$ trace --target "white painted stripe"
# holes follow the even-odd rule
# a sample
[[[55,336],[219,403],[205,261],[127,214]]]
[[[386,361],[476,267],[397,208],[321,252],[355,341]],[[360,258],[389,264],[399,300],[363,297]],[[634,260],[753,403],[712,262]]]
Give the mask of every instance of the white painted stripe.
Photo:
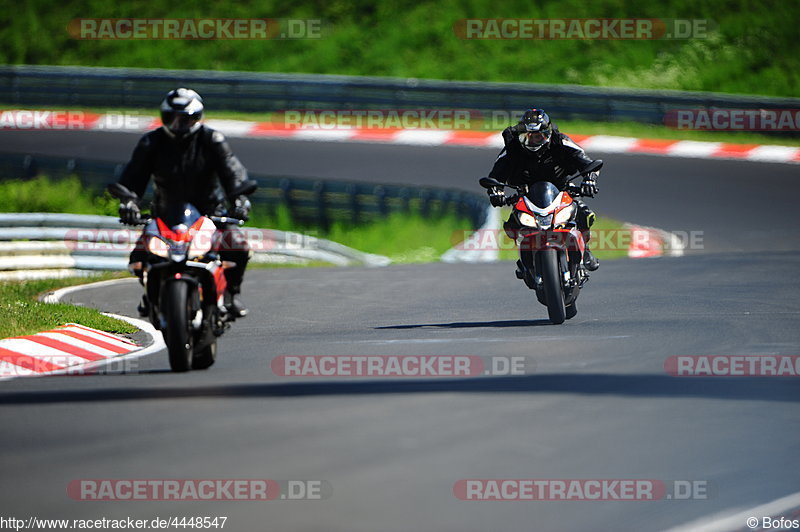
[[[131,341],[126,338],[117,336],[113,333],[96,330],[89,327],[83,326],[79,324],[72,323],[68,323],[67,326],[70,327],[76,327],[82,331],[87,331],[97,333],[101,338],[108,339],[113,339],[123,343],[123,348],[124,346],[133,347],[139,347],[135,343]]]
[[[674,144],[667,149],[667,153],[673,156],[696,157],[708,157],[718,149],[722,143],[715,142],[681,141]]]
[[[626,152],[633,148],[640,140],[635,138],[619,137],[598,135],[589,137],[581,142],[582,148],[587,151],[596,151],[610,153],[615,153]]]
[[[60,366],[68,366],[86,362],[86,359],[22,338],[13,338],[0,341],[0,347],[41,360]]]
[[[161,332],[156,330],[150,323],[137,319],[125,316],[108,313],[103,313],[104,315],[124,321],[131,324],[145,332],[154,341],[150,346],[122,355],[111,357],[107,359],[88,363],[63,370],[49,373],[48,375],[69,374],[79,374],[83,372],[100,370],[105,366],[112,365],[117,365],[121,362],[137,359],[146,356],[163,351],[166,347]]]
[[[21,376],[39,375],[39,374],[31,370],[10,363],[5,361],[0,361],[0,377],[4,378],[23,377]]]
[[[761,528],[762,517],[778,517],[800,507],[800,492],[798,492],[771,502],[745,510],[738,508],[732,509],[673,528],[664,532],[732,532],[742,530]],[[747,522],[748,518],[757,518],[757,527],[748,526]]]
[[[294,130],[294,132],[287,135],[293,138],[304,140],[318,140],[339,141],[351,139],[355,135],[354,131],[346,129],[333,129],[329,130],[319,129],[304,129],[300,130]]]
[[[72,331],[83,336],[99,340],[124,349],[129,349],[132,347],[137,347],[128,342],[106,336],[90,329],[73,326],[67,326],[58,330],[65,330]]]
[[[498,134],[499,135],[494,135],[489,137],[486,142],[486,146],[488,147],[503,148],[505,145],[502,135]]]
[[[211,119],[205,121],[205,124],[229,137],[246,137],[250,135],[256,124],[254,122],[235,120]]]
[[[106,357],[112,357],[117,355],[117,353],[111,350],[106,349],[73,337],[68,335],[48,331],[46,332],[38,333],[38,336],[43,336],[85,349],[98,355]]]
[[[453,136],[452,132],[447,130],[415,130],[410,129],[400,131],[392,137],[391,142],[399,144],[416,145],[441,145]]]
[[[787,162],[792,161],[797,154],[800,153],[800,149],[794,147],[776,146],[762,145],[751,150],[745,160],[767,162]]]

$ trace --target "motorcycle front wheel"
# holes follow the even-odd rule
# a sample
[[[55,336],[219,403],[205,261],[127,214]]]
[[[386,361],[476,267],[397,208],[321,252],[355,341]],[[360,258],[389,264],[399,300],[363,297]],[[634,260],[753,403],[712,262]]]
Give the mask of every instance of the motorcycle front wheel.
[[[541,256],[541,275],[546,298],[549,318],[553,324],[562,324],[566,318],[566,313],[564,297],[558,260],[558,251],[554,249],[548,249],[540,252]]]
[[[193,357],[193,338],[191,332],[188,286],[186,282],[173,281],[166,284],[162,289],[161,297],[163,314],[166,322],[166,327],[163,332],[168,351],[170,367],[175,372],[184,372],[192,369]]]

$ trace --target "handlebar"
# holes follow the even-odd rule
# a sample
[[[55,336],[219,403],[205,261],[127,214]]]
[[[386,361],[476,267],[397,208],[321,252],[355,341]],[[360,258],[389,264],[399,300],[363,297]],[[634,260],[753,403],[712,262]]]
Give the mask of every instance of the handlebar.
[[[240,226],[244,225],[245,221],[241,219],[230,217],[225,216],[221,217],[215,216],[208,216],[209,219],[216,224],[232,224]]]
[[[218,225],[223,225],[232,224],[240,226],[244,225],[245,221],[237,218],[222,216],[207,216],[211,221]],[[149,216],[140,217],[132,223],[127,223],[127,224],[120,219],[121,224],[133,226],[144,226],[151,222],[153,218]]]
[[[142,226],[146,225],[152,221],[152,218],[148,217],[140,217],[131,223],[127,223],[125,222],[121,219],[119,219],[119,223],[124,224],[122,225],[137,226]]]

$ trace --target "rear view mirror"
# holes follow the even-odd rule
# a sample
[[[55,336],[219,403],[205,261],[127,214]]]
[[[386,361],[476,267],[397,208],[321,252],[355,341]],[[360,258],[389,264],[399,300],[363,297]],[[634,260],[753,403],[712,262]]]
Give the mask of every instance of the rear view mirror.
[[[122,201],[137,200],[138,196],[124,186],[118,183],[113,183],[107,187],[108,192],[114,197]]]
[[[507,185],[495,179],[488,177],[484,177],[479,180],[479,184],[483,187],[487,189],[493,187],[504,187]]]
[[[257,181],[248,179],[243,182],[233,190],[232,195],[234,197],[253,194],[258,187]]]
[[[603,164],[603,160],[599,159],[595,160],[580,172],[583,175],[596,171],[602,168]]]

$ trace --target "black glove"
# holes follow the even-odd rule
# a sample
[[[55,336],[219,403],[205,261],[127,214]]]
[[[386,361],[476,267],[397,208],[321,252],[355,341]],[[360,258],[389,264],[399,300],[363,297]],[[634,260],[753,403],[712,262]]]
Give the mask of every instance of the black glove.
[[[597,172],[593,172],[585,177],[581,184],[581,194],[584,196],[593,197],[599,190],[596,183]]]
[[[238,196],[234,201],[234,207],[230,216],[245,221],[249,220],[249,213],[251,209],[251,203],[249,199],[245,196]]]
[[[136,225],[140,220],[141,213],[138,206],[134,200],[130,200],[120,204],[119,211],[119,216],[122,223],[129,225]]]
[[[506,197],[504,193],[499,187],[494,187],[486,190],[489,196],[490,202],[493,207],[500,207],[504,206],[506,201]]]

